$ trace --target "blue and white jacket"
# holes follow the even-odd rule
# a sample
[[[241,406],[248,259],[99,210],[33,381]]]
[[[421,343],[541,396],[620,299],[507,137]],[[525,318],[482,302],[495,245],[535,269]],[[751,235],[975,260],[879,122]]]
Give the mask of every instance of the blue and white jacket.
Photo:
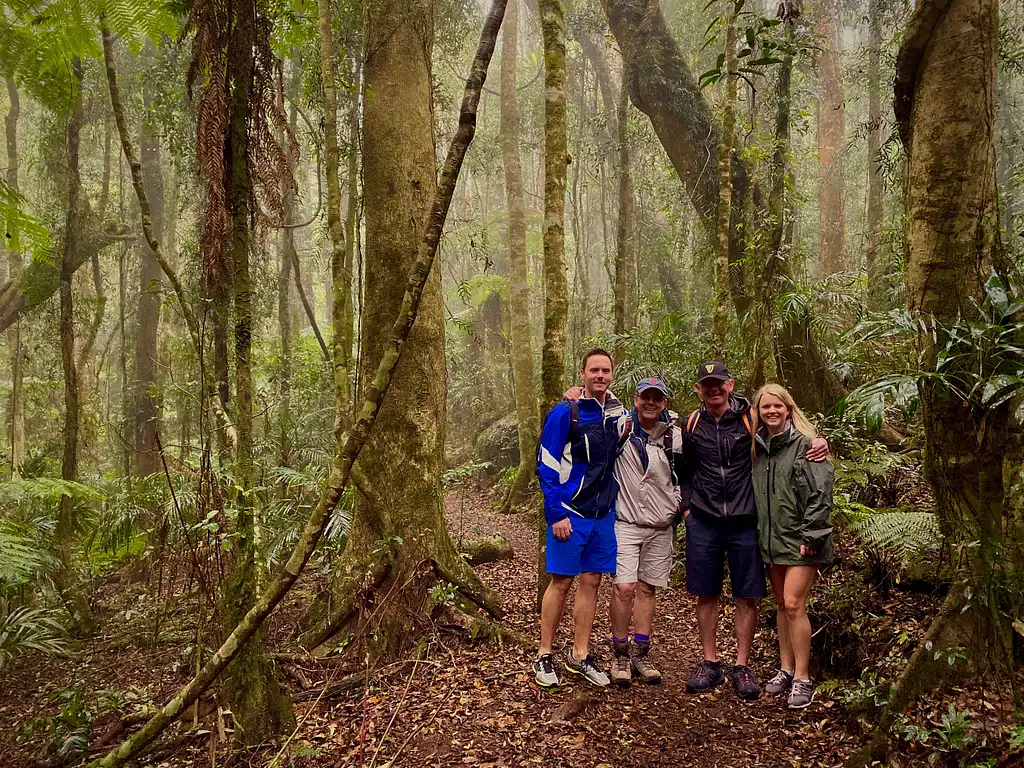
[[[597,519],[602,518],[613,510],[618,489],[614,470],[619,441],[620,422],[625,413],[622,403],[609,392],[603,406],[591,397],[578,400],[579,421],[573,428],[569,402],[564,400],[548,413],[541,433],[538,461],[538,474],[544,498],[545,515],[549,525],[571,516]]]

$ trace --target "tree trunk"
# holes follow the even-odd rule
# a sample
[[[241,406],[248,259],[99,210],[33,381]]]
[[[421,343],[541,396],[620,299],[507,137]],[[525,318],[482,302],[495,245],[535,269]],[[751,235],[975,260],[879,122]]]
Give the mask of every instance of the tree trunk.
[[[497,602],[458,554],[445,525],[441,483],[445,420],[445,336],[440,271],[435,270],[426,278],[416,323],[409,335],[395,373],[392,398],[383,404],[377,417],[378,431],[369,440],[358,465],[373,484],[362,486],[346,552],[334,586],[341,603],[331,609],[324,626],[308,634],[303,641],[316,646],[337,632],[356,631],[363,600],[367,600],[366,573],[373,570],[380,576],[369,588],[382,597],[400,584],[388,603],[377,611],[373,636],[365,639],[373,657],[393,657],[414,636],[409,617],[429,617],[432,610],[428,588],[439,578],[453,582],[481,602]],[[428,3],[399,0],[372,0],[366,7],[364,76],[368,97],[363,110],[363,150],[366,256],[365,305],[362,321],[361,381],[368,383],[393,344],[388,328],[404,303],[405,277],[417,261],[417,248],[423,240],[436,190],[430,61],[433,38],[433,7]],[[376,570],[382,559],[381,541],[387,543],[383,570]]]
[[[64,379],[64,426],[61,476],[64,481],[77,481],[78,448],[80,419],[79,404],[79,385],[76,366],[72,283],[79,228],[87,206],[82,203],[79,159],[80,135],[84,119],[82,100],[83,75],[81,60],[75,56],[72,60],[73,79],[71,84],[73,99],[66,132],[67,164],[67,191],[68,197],[62,260],[60,267],[60,340],[62,367]],[[61,498],[55,536],[58,559],[54,580],[55,585],[78,633],[90,634],[96,631],[89,604],[77,581],[74,568],[75,514],[73,497],[64,494]]]
[[[817,62],[822,96],[816,101],[817,126],[819,195],[819,244],[822,273],[828,275],[845,269],[844,253],[845,221],[845,177],[841,155],[845,140],[845,99],[841,77],[839,9],[836,0],[827,0],[822,7],[817,32],[823,44]]]
[[[254,59],[249,50],[230,58],[228,79],[231,89],[224,152],[228,209],[231,223],[230,240],[226,248],[233,269],[235,389],[235,427],[237,434],[234,468],[235,498],[235,543],[220,599],[220,608],[225,638],[255,604],[259,591],[261,554],[258,550],[254,482],[252,362],[252,283],[250,275],[251,226],[253,193],[249,165],[249,110],[258,97],[252,93]],[[223,694],[232,711],[236,742],[249,746],[259,745],[273,735],[284,733],[295,725],[290,699],[279,685],[276,666],[258,635],[241,650],[228,669]]]
[[[881,51],[882,45],[881,0],[869,0],[868,87],[868,188],[866,232],[866,268],[869,302],[880,309],[884,304],[882,300],[886,294],[883,285],[884,270],[879,262],[879,251],[883,217],[883,188],[880,158],[882,142],[881,81]]]
[[[157,344],[160,316],[161,268],[148,244],[142,244],[138,301],[134,391],[135,409],[135,471],[139,476],[144,477],[161,471],[160,457],[156,447],[155,437],[159,427],[159,413],[157,395],[155,389],[157,377]],[[139,149],[146,195],[149,202],[153,235],[159,243],[163,241],[164,205],[164,188],[159,139],[143,120],[140,132]],[[148,112],[152,104],[152,94],[148,88],[144,92],[145,107]]]
[[[726,29],[724,56],[725,76],[723,119],[721,138],[718,148],[718,173],[717,246],[715,268],[715,287],[712,326],[712,336],[715,356],[720,360],[725,358],[729,320],[730,272],[729,254],[732,216],[732,164],[735,139],[735,105],[737,93],[736,14],[734,3],[730,3]]]
[[[278,317],[281,354],[279,366],[278,394],[280,401],[278,432],[278,460],[282,466],[291,466],[292,434],[293,427],[291,410],[292,336],[291,281],[293,263],[296,259],[293,228],[285,228],[280,232],[278,291]],[[292,99],[289,109],[289,123],[293,134],[297,127],[297,108],[294,100],[300,83],[300,71],[298,61],[293,61],[290,89]],[[282,200],[288,221],[295,221],[297,216],[293,185],[282,179],[281,190]],[[294,179],[298,157],[287,147],[289,165]],[[280,91],[280,109],[284,111],[284,89],[282,84]]]
[[[353,296],[353,285],[356,276],[355,267],[355,258],[358,242],[358,223],[360,211],[359,133],[362,67],[362,53],[353,56],[351,92],[349,103],[348,117],[349,129],[349,145],[347,159],[347,202],[345,226],[345,250],[343,266],[343,277],[347,274],[348,286],[342,297],[344,303],[341,316],[344,352],[345,357],[348,361],[349,377],[354,366],[352,359],[353,355],[355,320]],[[350,381],[348,385],[351,392],[352,386]]]
[[[629,96],[626,88],[621,86],[616,118],[618,151],[618,207],[616,243],[614,298],[614,319],[613,326],[615,335],[624,335],[632,326],[629,315],[630,293],[630,261],[636,250],[632,243],[633,195],[628,138],[628,116]],[[620,362],[624,352],[624,345],[620,342],[615,349],[616,362]]]
[[[564,215],[567,165],[569,161],[567,145],[566,106],[565,19],[562,0],[540,0],[539,8],[544,48],[545,81],[544,158],[544,204],[543,237],[545,301],[544,334],[542,357],[542,411],[546,411],[561,399],[564,389],[565,355],[568,315],[568,289],[564,256]]]
[[[338,124],[337,73],[335,62],[331,0],[318,0],[318,28],[321,78],[323,91],[323,114],[325,169],[327,188],[327,219],[331,248],[332,299],[331,318],[334,331],[332,341],[332,358],[338,421],[334,427],[338,436],[346,427],[351,409],[351,395],[349,386],[350,348],[348,340],[351,324],[346,328],[347,308],[351,293],[351,268],[346,269],[346,246],[341,217],[341,197],[339,172],[340,152],[338,141]]]
[[[926,370],[934,370],[940,351],[949,357],[942,376],[962,379],[948,383],[935,378],[921,378],[920,388],[925,439],[924,472],[934,492],[941,528],[962,554],[959,576],[939,614],[897,681],[884,720],[890,725],[915,698],[943,681],[973,672],[978,680],[1012,672],[1010,616],[1020,615],[1001,592],[1021,576],[1011,570],[1020,562],[1021,540],[1005,536],[1003,463],[1009,420],[1008,407],[986,408],[960,394],[969,373],[956,370],[956,360],[965,357],[972,368],[978,364],[973,342],[951,343],[947,328],[977,316],[973,303],[982,300],[991,268],[1002,268],[996,201],[996,176],[994,142],[998,0],[929,0],[917,6],[907,25],[897,63],[894,104],[898,129],[908,153],[906,221],[908,307],[922,317],[920,340]],[[966,651],[968,664],[949,664],[945,652],[957,647]],[[871,748],[857,754],[850,764],[867,764]]]
[[[536,459],[534,452],[539,431],[538,402],[536,395],[532,352],[526,240],[527,230],[519,142],[520,137],[516,69],[518,61],[518,0],[511,0],[507,7],[502,35],[500,125],[501,152],[504,169],[508,216],[508,252],[510,287],[510,323],[511,349],[520,462],[516,477],[503,507],[507,512],[524,501],[533,478]]]
[[[11,479],[16,480],[20,478],[25,458],[25,419],[23,387],[25,357],[21,337],[21,325],[17,320],[8,328],[7,337],[10,352],[12,387],[9,412]],[[20,97],[14,81],[7,77],[6,84],[9,100],[9,109],[5,119],[5,129],[7,156],[6,181],[11,190],[16,193],[20,191],[19,172],[18,124],[20,113]],[[8,259],[9,280],[16,281],[23,269],[20,239],[16,223],[8,221],[6,225],[6,247]]]

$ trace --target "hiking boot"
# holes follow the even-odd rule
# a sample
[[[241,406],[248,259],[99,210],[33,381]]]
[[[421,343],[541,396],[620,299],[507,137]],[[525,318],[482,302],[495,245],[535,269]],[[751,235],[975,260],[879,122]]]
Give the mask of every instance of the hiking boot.
[[[781,669],[765,685],[764,690],[767,694],[774,695],[780,695],[786,693],[792,685],[794,676],[792,672]]]
[[[606,687],[610,685],[610,681],[608,675],[598,667],[597,661],[593,654],[588,654],[586,658],[582,660],[576,660],[573,655],[571,648],[566,655],[566,670],[573,673],[581,676],[594,685],[601,687]]]
[[[802,709],[807,707],[812,703],[814,696],[814,683],[810,680],[804,680],[794,679],[788,699],[788,709]]]
[[[634,651],[632,659],[632,669],[641,680],[647,684],[659,684],[661,681],[661,673],[650,659],[649,654],[649,644],[638,644],[634,646]]]
[[[610,671],[611,682],[615,685],[622,687],[628,687],[631,682],[631,676],[630,659],[628,653],[624,655],[615,654]]]
[[[746,666],[737,665],[733,668],[731,676],[733,686],[740,698],[747,700],[755,700],[759,698],[761,694],[761,690],[751,670]]]
[[[548,689],[557,688],[560,683],[554,667],[554,658],[552,654],[546,654],[536,658],[533,665],[535,676],[535,682],[542,688]]]
[[[686,682],[686,691],[689,693],[700,693],[705,692],[723,683],[725,678],[720,662],[715,662],[704,660],[698,666],[695,671],[693,676]]]

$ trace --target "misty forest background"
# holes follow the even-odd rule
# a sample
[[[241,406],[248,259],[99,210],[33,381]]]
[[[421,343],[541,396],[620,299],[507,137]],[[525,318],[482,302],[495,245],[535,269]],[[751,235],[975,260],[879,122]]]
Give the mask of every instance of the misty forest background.
[[[615,351],[618,395],[651,374],[667,378],[680,413],[697,407],[691,384],[700,359],[724,358],[747,395],[766,381],[783,381],[829,439],[838,469],[834,513],[842,556],[814,598],[815,653],[832,721],[847,739],[819,764],[922,757],[944,765],[1010,765],[1024,746],[1019,665],[1024,629],[1024,298],[1017,292],[1024,232],[1024,4],[991,0],[780,0],[576,0],[496,0],[491,7],[457,0],[167,0],[4,0],[0,45],[6,149],[0,193],[0,328],[3,437],[0,441],[0,670],[7,699],[4,742],[23,765],[120,764],[159,744],[170,764],[195,764],[189,733],[209,735],[205,760],[245,753],[294,765],[363,764],[370,703],[387,723],[392,665],[465,659],[484,643],[524,670],[533,646],[533,598],[543,586],[534,452],[541,416],[575,380],[580,354],[595,343]],[[308,740],[324,724],[309,706],[310,668],[354,714],[333,749]],[[71,672],[92,653],[132,655],[145,647],[165,654],[134,669],[140,688]],[[377,750],[411,766],[423,723],[402,743],[384,727]]]

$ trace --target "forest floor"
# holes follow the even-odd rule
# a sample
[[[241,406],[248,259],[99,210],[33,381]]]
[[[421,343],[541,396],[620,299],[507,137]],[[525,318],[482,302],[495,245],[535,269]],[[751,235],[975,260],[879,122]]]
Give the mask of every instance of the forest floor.
[[[210,700],[200,713],[199,727],[174,729],[140,764],[165,768],[281,765],[289,768],[423,766],[620,768],[658,766],[836,766],[864,741],[863,733],[841,704],[823,694],[808,710],[789,712],[781,699],[765,696],[757,702],[742,702],[728,684],[700,697],[686,694],[685,681],[700,658],[693,600],[680,585],[659,593],[653,652],[664,675],[663,685],[601,690],[569,678],[557,692],[543,692],[532,683],[532,649],[495,641],[472,646],[444,630],[425,640],[427,653],[376,670],[364,682],[352,685],[351,664],[319,662],[282,652],[284,677],[296,701],[297,729],[283,751],[275,746],[243,753],[228,750],[230,720]],[[157,643],[152,642],[152,600],[148,583],[125,584],[112,577],[97,587],[93,598],[106,633],[74,645],[70,659],[23,656],[0,674],[0,766],[52,766],[60,763],[47,744],[67,741],[79,728],[93,758],[141,724],[143,713],[164,702],[188,677],[193,647],[188,628],[197,608],[187,593],[174,595]],[[514,545],[514,559],[481,566],[476,571],[502,596],[507,625],[532,641],[538,635],[538,617],[534,612],[536,547],[535,528],[527,515],[501,516],[488,495],[478,489],[448,494],[448,517],[454,537],[501,533]],[[291,630],[317,584],[307,578],[271,622],[268,634],[276,651],[298,653]],[[901,631],[918,637],[937,598],[902,604],[896,612],[902,624],[871,614],[863,632],[886,636]],[[761,617],[751,666],[762,681],[773,673],[776,661],[774,632]],[[607,612],[610,584],[603,585],[592,646],[605,665],[609,660]],[[734,655],[732,608],[727,601],[719,633],[721,657],[727,665]],[[569,610],[555,644],[564,647],[571,635]]]

